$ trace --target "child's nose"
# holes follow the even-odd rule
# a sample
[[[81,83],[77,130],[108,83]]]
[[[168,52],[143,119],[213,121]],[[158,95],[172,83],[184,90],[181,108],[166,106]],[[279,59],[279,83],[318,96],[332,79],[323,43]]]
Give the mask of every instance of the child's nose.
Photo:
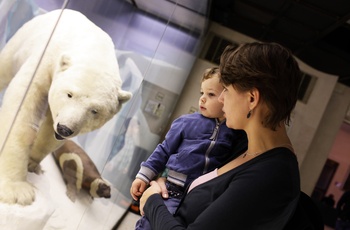
[[[222,91],[219,97],[218,96],[218,101],[222,103],[223,103],[224,99],[223,97],[223,93]]]

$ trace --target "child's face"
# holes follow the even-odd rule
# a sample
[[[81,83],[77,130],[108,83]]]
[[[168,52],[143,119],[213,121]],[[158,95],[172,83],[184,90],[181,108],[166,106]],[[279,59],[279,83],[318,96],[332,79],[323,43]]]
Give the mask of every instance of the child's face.
[[[222,85],[219,81],[219,77],[216,75],[211,78],[203,81],[201,85],[201,96],[199,99],[199,109],[202,115],[209,118],[219,118],[220,121],[224,119],[224,113],[222,109],[223,105],[223,104],[218,101],[218,99],[220,95],[223,90],[223,86]]]

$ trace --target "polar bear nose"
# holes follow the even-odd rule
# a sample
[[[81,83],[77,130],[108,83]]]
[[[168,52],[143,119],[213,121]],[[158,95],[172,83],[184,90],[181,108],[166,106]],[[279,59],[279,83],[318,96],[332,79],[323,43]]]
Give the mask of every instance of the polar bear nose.
[[[72,135],[74,132],[66,126],[64,125],[60,125],[58,122],[57,129],[58,134],[64,137],[66,137]]]

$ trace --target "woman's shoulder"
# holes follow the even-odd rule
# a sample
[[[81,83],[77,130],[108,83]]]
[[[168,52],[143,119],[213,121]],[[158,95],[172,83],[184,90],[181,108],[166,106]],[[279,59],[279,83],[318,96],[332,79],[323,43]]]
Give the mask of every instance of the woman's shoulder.
[[[241,174],[246,172],[253,175],[253,174],[257,177],[264,177],[270,174],[275,175],[281,175],[285,173],[288,174],[291,172],[297,176],[298,172],[298,162],[296,157],[294,153],[287,148],[281,148],[275,148],[268,151],[246,162],[234,169],[230,170],[227,176],[232,176],[236,174]]]
[[[262,178],[270,178],[269,183],[275,184],[277,183],[282,184],[286,183],[290,185],[292,184],[297,187],[299,186],[300,179],[298,162],[297,158],[293,152],[287,148],[282,147],[278,147],[270,150],[251,160],[246,166],[245,170],[250,171],[250,173],[255,173],[256,177]]]
[[[280,160],[288,160],[297,162],[297,156],[290,148],[281,146],[282,147],[277,147],[269,150],[265,152],[265,153],[261,155],[264,156],[267,158],[271,158],[271,159],[279,161]]]

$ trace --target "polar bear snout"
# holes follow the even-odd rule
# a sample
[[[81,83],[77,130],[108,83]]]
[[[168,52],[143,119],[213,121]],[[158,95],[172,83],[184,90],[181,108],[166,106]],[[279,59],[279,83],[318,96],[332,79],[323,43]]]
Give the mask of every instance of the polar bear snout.
[[[60,139],[61,137],[61,140],[72,135],[75,132],[71,130],[71,129],[64,125],[60,125],[58,122],[57,127],[57,133],[55,133],[56,139]]]

